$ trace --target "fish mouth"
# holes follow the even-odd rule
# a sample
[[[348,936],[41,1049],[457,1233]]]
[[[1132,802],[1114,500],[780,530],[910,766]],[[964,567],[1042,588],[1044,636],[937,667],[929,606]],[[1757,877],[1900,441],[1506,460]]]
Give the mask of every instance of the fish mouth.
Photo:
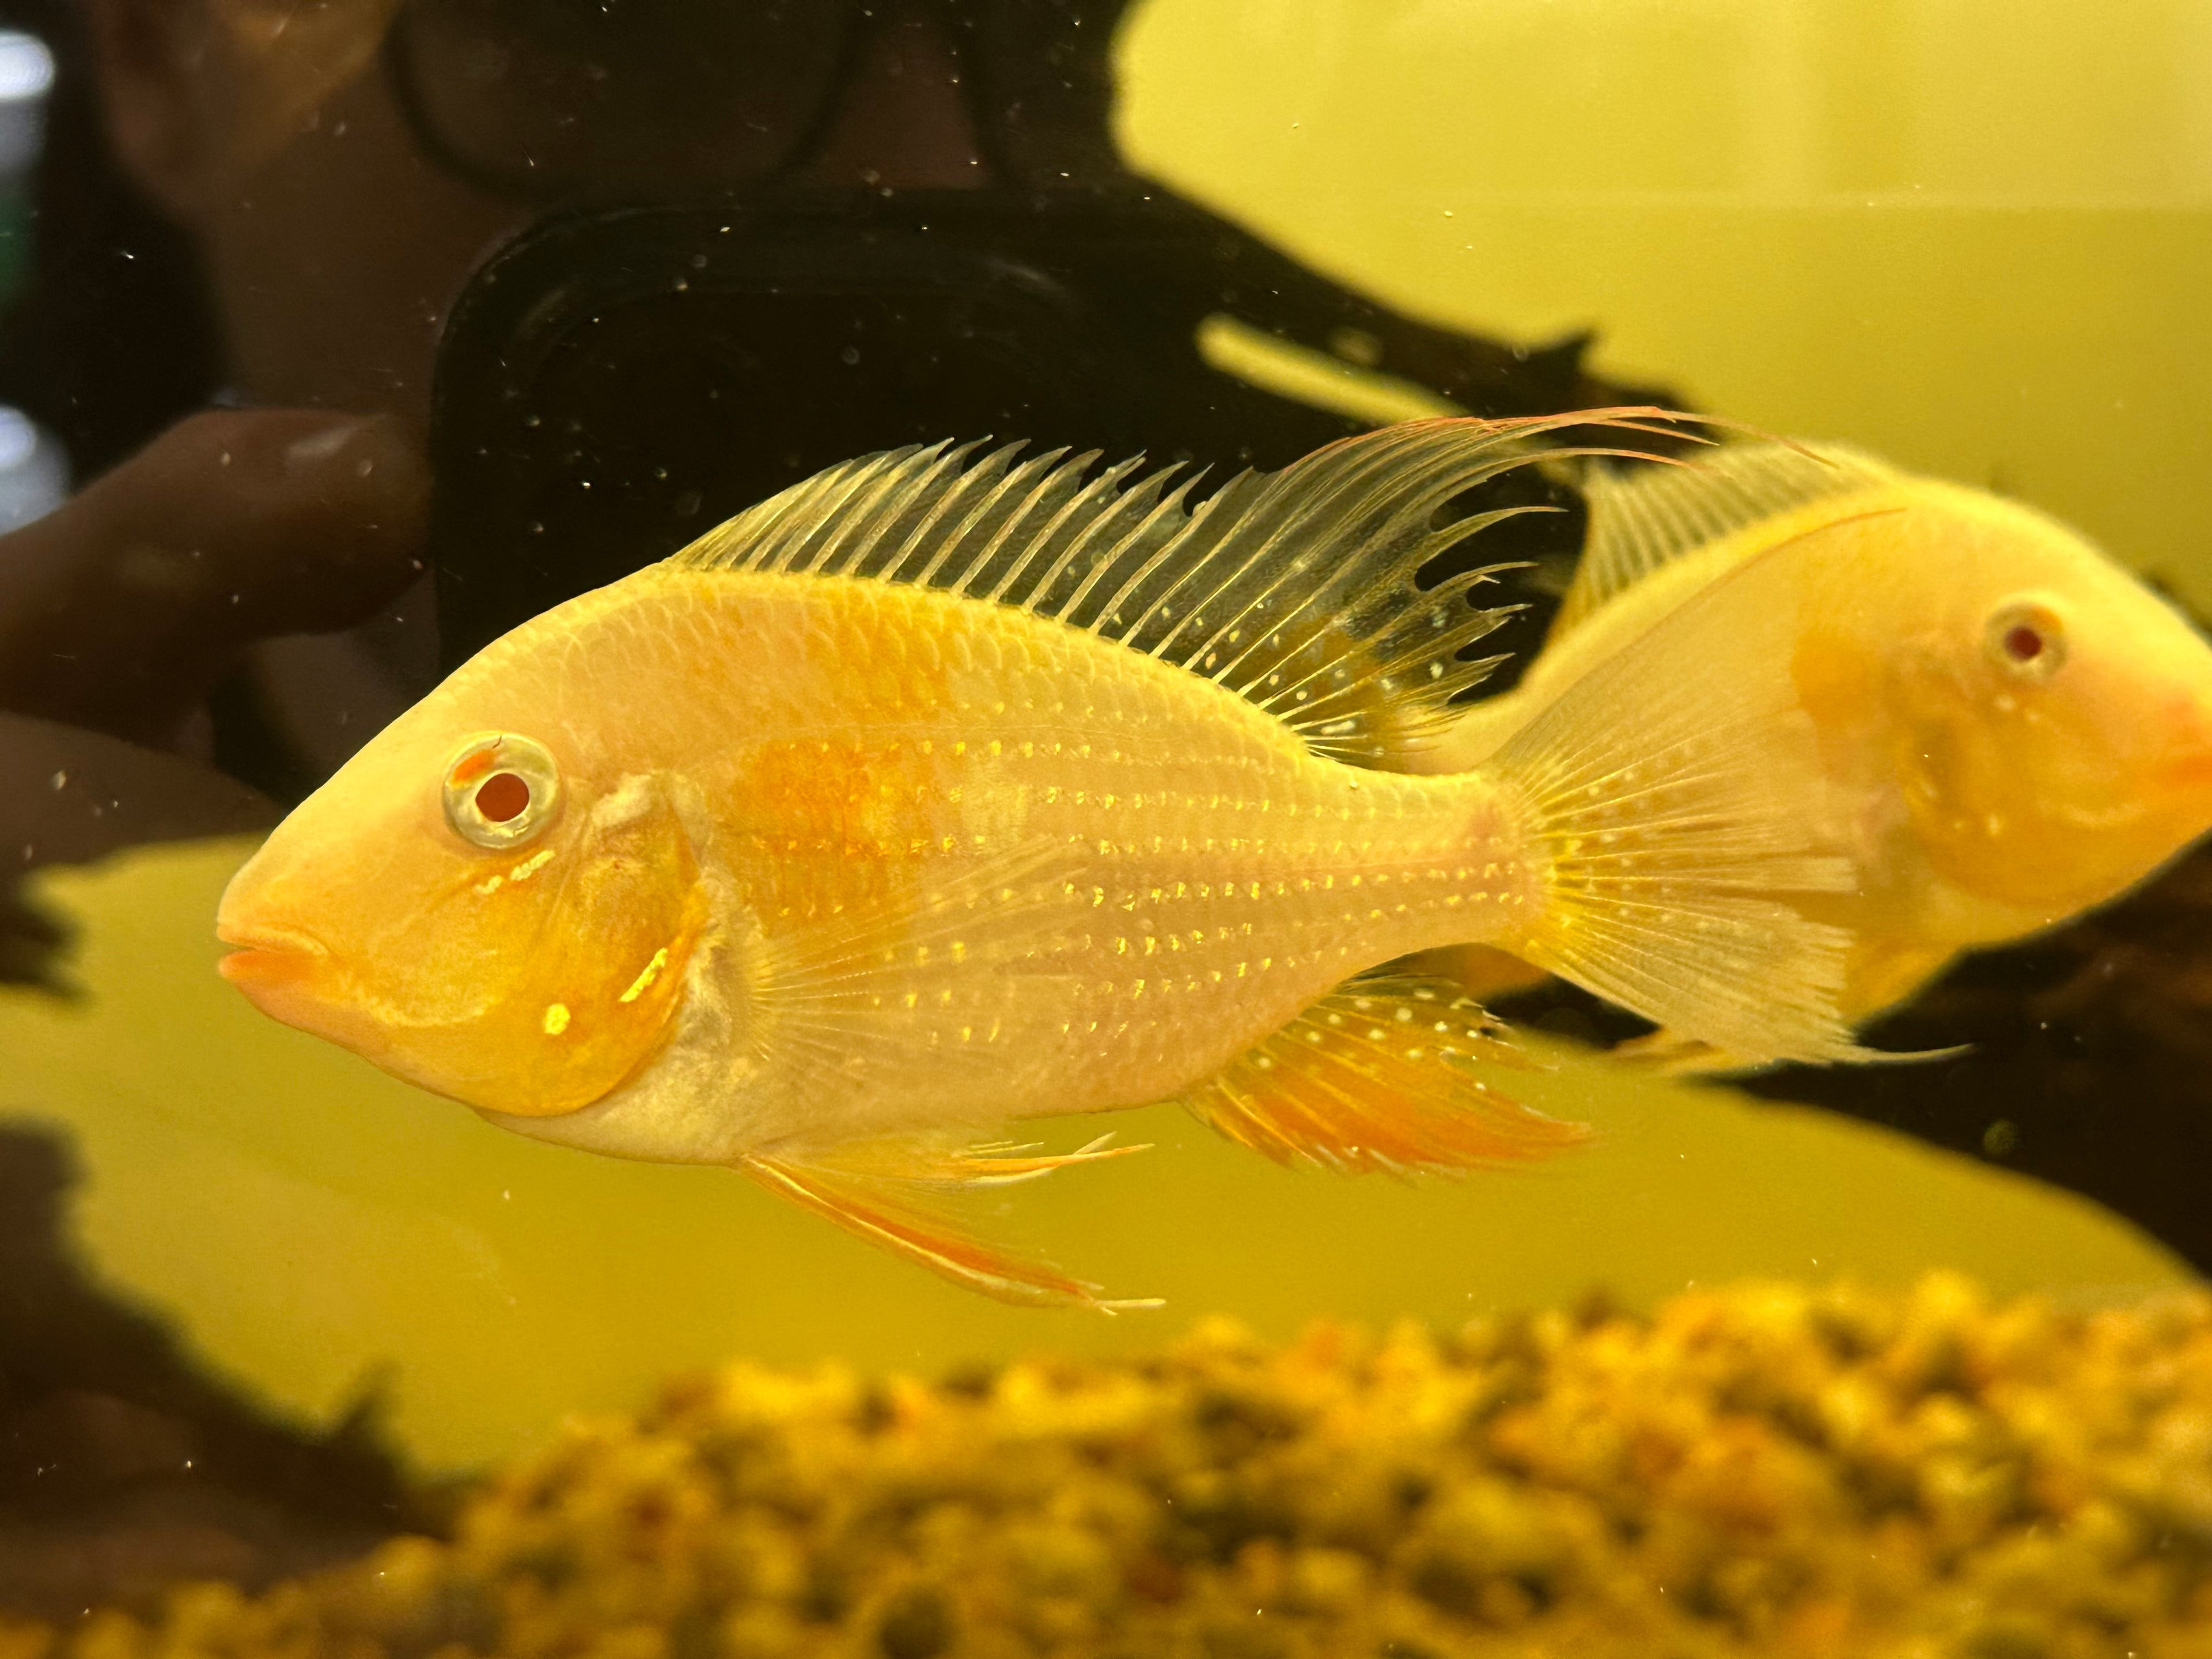
[[[219,924],[216,933],[219,941],[234,948],[217,960],[217,969],[225,980],[247,992],[297,985],[330,955],[327,947],[310,935],[287,929]]]
[[[2212,797],[2212,742],[2200,742],[2176,747],[2163,758],[2157,781],[2164,787],[2202,801]]]

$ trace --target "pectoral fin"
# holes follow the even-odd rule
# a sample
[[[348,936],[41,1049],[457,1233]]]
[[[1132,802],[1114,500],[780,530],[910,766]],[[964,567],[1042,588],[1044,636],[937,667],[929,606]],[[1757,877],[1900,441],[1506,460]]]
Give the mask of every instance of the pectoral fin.
[[[1477,1006],[1449,986],[1415,980],[1373,978],[1353,981],[1306,1012],[1182,1100],[1192,1112],[1226,1137],[1281,1163],[1311,1163],[1343,1173],[1457,1171],[1542,1157],[1587,1139],[1588,1127],[1538,1113],[1492,1088],[1474,1069],[1480,1060],[1530,1069],[1531,1063]]]
[[[999,1146],[954,1150],[930,1139],[873,1142],[801,1154],[757,1155],[738,1160],[738,1169],[770,1190],[854,1234],[968,1289],[1018,1305],[1085,1307],[1106,1313],[1160,1305],[1153,1299],[1103,1299],[1096,1285],[1072,1278],[1048,1264],[977,1237],[956,1205],[963,1189],[1028,1179],[1059,1169],[1145,1150],[1140,1146],[1109,1147],[1098,1140],[1072,1154],[1039,1157],[1031,1149]]]
[[[1017,845],[965,869],[945,870],[923,859],[885,870],[884,890],[860,902],[827,907],[813,920],[764,934],[750,947],[746,1039],[759,1056],[858,1088],[896,1077],[918,1064],[969,1073],[981,1083],[1012,1065],[1006,1009],[1047,981],[1067,977],[1060,921],[1069,911],[1073,884],[1088,874],[1080,855],[1055,842]]]

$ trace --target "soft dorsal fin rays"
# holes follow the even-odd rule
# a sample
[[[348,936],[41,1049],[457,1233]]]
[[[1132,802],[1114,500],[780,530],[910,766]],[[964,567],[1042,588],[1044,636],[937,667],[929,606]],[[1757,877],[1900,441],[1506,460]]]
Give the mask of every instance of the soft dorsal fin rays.
[[[1534,1111],[1493,1089],[1475,1070],[1479,1061],[1529,1069],[1531,1063],[1478,1006],[1449,984],[1384,974],[1354,980],[1307,1011],[1181,1100],[1194,1114],[1229,1139],[1281,1163],[1314,1164],[1340,1173],[1450,1173],[1528,1160],[1566,1150],[1589,1139],[1587,1127]]]
[[[1567,633],[1614,597],[1664,567],[1735,532],[1817,501],[1839,498],[1894,483],[1901,475],[1877,459],[1843,446],[1761,441],[1723,446],[1692,463],[1673,465],[1590,466],[1581,484],[1589,515],[1583,552],[1552,629],[1554,641]]]
[[[1451,697],[1479,681],[1495,661],[1463,661],[1462,651],[1498,626],[1513,607],[1478,610],[1467,596],[1492,573],[1473,570],[1425,589],[1417,576],[1440,553],[1521,508],[1474,515],[1437,529],[1436,512],[1461,491],[1539,459],[1626,453],[1597,447],[1544,449],[1531,441],[1577,428],[1681,437],[1663,410],[1628,408],[1500,422],[1449,418],[1417,422],[1340,441],[1271,475],[1241,474],[1191,509],[1194,476],[1173,466],[1139,476],[1136,459],[1091,473],[1097,455],[1054,452],[1019,461],[1020,445],[909,447],[837,465],[728,521],[672,557],[677,568],[840,575],[929,586],[1023,608],[1115,640],[1217,681],[1283,720],[1322,753],[1383,767],[1443,730]]]

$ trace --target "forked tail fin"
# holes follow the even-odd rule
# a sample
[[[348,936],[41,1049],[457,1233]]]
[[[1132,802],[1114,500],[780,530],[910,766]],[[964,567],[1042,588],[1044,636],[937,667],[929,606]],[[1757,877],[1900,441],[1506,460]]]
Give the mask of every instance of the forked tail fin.
[[[1492,764],[1525,800],[1528,864],[1540,875],[1538,911],[1501,946],[1668,1028],[1752,1063],[1861,1059],[1839,1007],[1850,933],[1806,918],[1792,900],[1852,888],[1851,866],[1821,844],[1825,786],[1814,726],[1800,706],[1790,667],[1801,627],[1799,594],[1788,562],[1759,557],[1717,580],[1619,653],[1599,664],[1500,749]]]

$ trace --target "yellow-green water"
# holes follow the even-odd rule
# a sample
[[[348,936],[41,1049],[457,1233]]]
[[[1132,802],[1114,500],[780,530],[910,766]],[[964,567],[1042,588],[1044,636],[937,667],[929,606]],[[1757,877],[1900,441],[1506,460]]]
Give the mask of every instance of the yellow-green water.
[[[1686,1286],[1752,1274],[1904,1282],[1932,1265],[1961,1268],[1997,1291],[2036,1288],[2069,1300],[2112,1299],[2187,1278],[2169,1254],[2088,1202],[1849,1120],[1640,1078],[1557,1050],[1558,1072],[1514,1082],[1523,1098],[1600,1123],[1603,1144],[1540,1170],[1421,1186],[1289,1173],[1234,1147],[1169,1109],[1120,1120],[1149,1154],[1017,1190],[1015,1214],[1064,1261],[1122,1293],[1165,1296],[1167,1311],[1119,1317],[1007,1309],[941,1283],[716,1170],[628,1164],[525,1141],[258,1014],[216,976],[207,916],[246,842],[147,850],[44,884],[48,900],[82,928],[81,1003],[0,993],[1,1110],[71,1127],[91,1175],[75,1210],[75,1236],[109,1283],[169,1316],[216,1370],[298,1415],[329,1421],[371,1380],[383,1382],[403,1443],[430,1465],[473,1464],[537,1443],[564,1412],[632,1404],[667,1372],[741,1353],[778,1363],[837,1355],[860,1367],[921,1370],[1043,1346],[1111,1352],[1157,1346],[1189,1316],[1224,1310],[1279,1337],[1319,1314],[1455,1324],[1477,1312],[1571,1299],[1600,1283],[1638,1306]],[[1089,1120],[1040,1131],[1068,1145],[1096,1130]]]
[[[1912,467],[2006,489],[2081,526],[2127,562],[2175,581],[2202,608],[2212,608],[2212,9],[2171,0],[1160,0],[1136,13],[1123,39],[1121,137],[1136,162],[1352,285],[1417,314],[1527,342],[1594,326],[1601,369],[1671,386],[1699,404],[1786,434],[1845,438]]]

